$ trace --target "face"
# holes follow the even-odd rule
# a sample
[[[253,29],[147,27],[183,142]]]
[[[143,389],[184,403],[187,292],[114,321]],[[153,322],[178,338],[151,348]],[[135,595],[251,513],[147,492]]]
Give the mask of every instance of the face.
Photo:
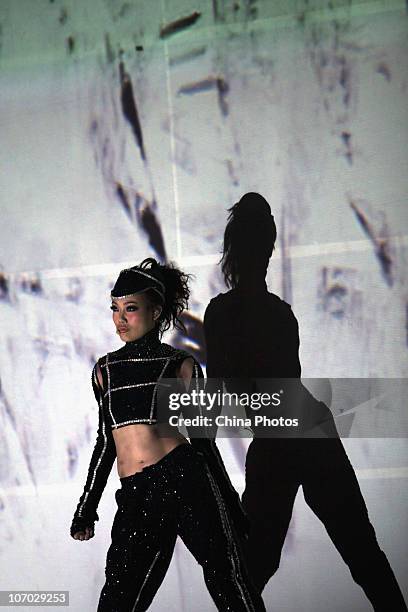
[[[135,341],[143,336],[154,327],[161,312],[161,307],[153,305],[145,293],[141,293],[127,298],[113,298],[111,306],[112,312],[112,317],[119,336],[125,342]]]

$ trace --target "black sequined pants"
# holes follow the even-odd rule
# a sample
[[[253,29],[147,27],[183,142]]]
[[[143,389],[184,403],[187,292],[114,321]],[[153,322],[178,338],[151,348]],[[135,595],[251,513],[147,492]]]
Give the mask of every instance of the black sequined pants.
[[[189,444],[182,443],[156,463],[145,467],[142,471],[121,479],[121,487],[115,494],[118,506],[111,532],[112,541],[108,551],[105,570],[106,580],[100,595],[98,612],[140,612],[148,609],[165,576],[172,557],[177,535],[181,538],[198,563],[202,566],[205,583],[218,610],[234,612],[251,612],[266,611],[262,599],[249,580],[246,568],[243,563],[241,550],[233,533],[228,513],[215,482],[203,457]],[[193,609],[193,602],[186,602],[189,609]]]

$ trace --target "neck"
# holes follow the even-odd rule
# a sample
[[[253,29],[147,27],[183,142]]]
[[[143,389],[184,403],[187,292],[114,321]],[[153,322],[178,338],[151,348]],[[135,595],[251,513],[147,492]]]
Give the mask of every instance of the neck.
[[[139,352],[145,352],[158,347],[161,343],[159,336],[159,330],[157,326],[155,326],[147,332],[141,337],[132,341],[126,342],[126,347]]]
[[[257,275],[255,274],[250,276],[243,276],[240,278],[236,287],[238,290],[242,290],[248,292],[257,291],[267,292],[267,287],[264,275]]]

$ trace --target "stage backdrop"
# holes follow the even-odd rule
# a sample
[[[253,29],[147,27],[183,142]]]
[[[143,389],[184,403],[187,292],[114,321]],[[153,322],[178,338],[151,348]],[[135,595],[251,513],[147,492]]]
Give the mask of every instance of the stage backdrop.
[[[209,298],[225,290],[217,264],[228,208],[247,191],[259,191],[270,201],[278,229],[277,247],[268,272],[268,287],[290,303],[299,320],[304,377],[407,377],[407,125],[407,14],[404,0],[363,1],[337,0],[128,0],[2,0],[0,8],[1,209],[0,294],[1,330],[0,375],[0,589],[70,590],[71,611],[94,610],[104,579],[104,568],[119,481],[115,465],[100,505],[95,538],[85,543],[69,538],[71,518],[82,490],[96,435],[98,411],[91,389],[90,371],[97,357],[120,346],[109,314],[109,290],[120,269],[150,256],[175,262],[196,277],[192,285],[188,338],[166,335],[165,340],[194,351],[205,366],[201,320]],[[264,592],[268,609],[311,612],[368,612],[371,608],[299,491],[280,569]],[[406,441],[401,439],[353,439],[345,441],[380,541],[407,596],[408,567],[406,559],[408,455]],[[204,612],[215,609],[204,587],[201,570],[180,542],[170,568],[151,610]],[[249,440],[223,440],[219,444],[235,485],[242,492],[244,457]]]

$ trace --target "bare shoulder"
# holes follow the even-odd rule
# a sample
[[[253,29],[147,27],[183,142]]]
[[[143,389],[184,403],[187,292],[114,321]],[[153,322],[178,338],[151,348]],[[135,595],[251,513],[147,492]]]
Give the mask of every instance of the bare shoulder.
[[[191,382],[193,373],[194,361],[192,357],[186,356],[181,363],[177,371],[177,376],[182,379],[184,385],[187,390]]]
[[[103,390],[103,382],[101,370],[98,362],[95,365],[95,370],[98,382],[101,389]]]
[[[190,356],[191,357],[186,357],[181,363],[177,371],[177,376],[184,379],[189,381],[191,379],[193,371],[194,363],[194,359]]]

